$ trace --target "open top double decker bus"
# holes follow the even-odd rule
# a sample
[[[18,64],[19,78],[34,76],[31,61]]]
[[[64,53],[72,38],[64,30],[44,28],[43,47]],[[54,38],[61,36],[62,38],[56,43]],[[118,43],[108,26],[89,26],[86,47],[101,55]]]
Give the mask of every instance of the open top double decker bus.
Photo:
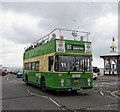
[[[47,89],[56,90],[72,90],[76,91],[80,89],[91,89],[93,86],[92,66],[91,63],[92,59],[91,46],[91,42],[87,41],[89,40],[89,34],[91,33],[73,30],[61,29],[56,28],[51,32],[47,35],[31,44],[25,48],[25,50],[23,58],[23,81],[25,81],[26,85],[31,84],[41,87],[42,91],[46,91]]]

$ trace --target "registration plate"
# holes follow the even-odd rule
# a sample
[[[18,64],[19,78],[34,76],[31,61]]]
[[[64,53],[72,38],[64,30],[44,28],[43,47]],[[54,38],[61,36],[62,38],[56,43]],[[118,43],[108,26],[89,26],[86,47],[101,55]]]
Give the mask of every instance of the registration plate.
[[[75,86],[79,86],[80,80],[78,79],[72,79],[72,80],[71,84]]]
[[[74,83],[78,83],[79,81],[79,79],[74,79],[73,81]]]
[[[80,78],[82,76],[79,74],[73,74],[72,77],[75,78]]]

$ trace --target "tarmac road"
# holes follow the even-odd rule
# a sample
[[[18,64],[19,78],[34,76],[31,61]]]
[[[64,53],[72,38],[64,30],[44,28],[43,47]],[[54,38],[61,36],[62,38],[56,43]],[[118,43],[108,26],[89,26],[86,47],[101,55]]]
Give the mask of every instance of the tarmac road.
[[[56,92],[50,91],[43,93],[39,88],[32,86],[26,86],[22,80],[21,78],[16,78],[16,76],[12,74],[8,74],[8,75],[3,77],[2,80],[2,105],[3,110],[116,110],[117,112],[118,108],[118,97],[115,96],[111,93],[114,93],[114,91],[118,90],[118,86],[119,82],[115,80],[109,80],[99,79],[94,81],[94,88],[91,90],[79,90],[78,93],[64,92]]]
[[[4,77],[3,76],[2,83],[2,105],[3,110],[60,110],[60,108],[54,104],[54,103],[49,100],[45,98],[40,97],[32,95],[27,92],[27,87],[24,83],[23,81],[22,83],[22,79],[19,78],[19,79],[14,75],[8,74],[10,75],[8,75]]]

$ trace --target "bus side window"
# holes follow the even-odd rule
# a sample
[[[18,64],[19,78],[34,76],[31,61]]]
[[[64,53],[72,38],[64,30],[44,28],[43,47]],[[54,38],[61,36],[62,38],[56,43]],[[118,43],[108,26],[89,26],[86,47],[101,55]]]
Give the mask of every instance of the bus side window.
[[[27,63],[24,63],[24,70],[27,70]]]
[[[34,71],[35,69],[35,62],[32,62],[31,65],[31,70]]]
[[[29,62],[28,65],[28,70],[31,70],[31,62]]]
[[[40,61],[36,61],[35,64],[35,71],[39,71],[39,65],[40,67],[39,62]]]
[[[48,59],[49,62],[47,63],[49,64],[48,67],[49,71],[53,71],[53,56],[50,56]]]

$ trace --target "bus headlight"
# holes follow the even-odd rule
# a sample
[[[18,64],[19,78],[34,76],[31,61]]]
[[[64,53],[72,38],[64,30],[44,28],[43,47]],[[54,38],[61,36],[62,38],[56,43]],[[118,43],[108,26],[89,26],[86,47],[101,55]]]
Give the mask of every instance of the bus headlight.
[[[88,86],[90,86],[90,83],[88,83]]]
[[[90,86],[90,84],[91,80],[89,78],[88,80],[88,86]]]
[[[64,79],[61,79],[61,85],[63,88],[64,84]]]
[[[90,83],[90,79],[88,79],[88,83]]]

